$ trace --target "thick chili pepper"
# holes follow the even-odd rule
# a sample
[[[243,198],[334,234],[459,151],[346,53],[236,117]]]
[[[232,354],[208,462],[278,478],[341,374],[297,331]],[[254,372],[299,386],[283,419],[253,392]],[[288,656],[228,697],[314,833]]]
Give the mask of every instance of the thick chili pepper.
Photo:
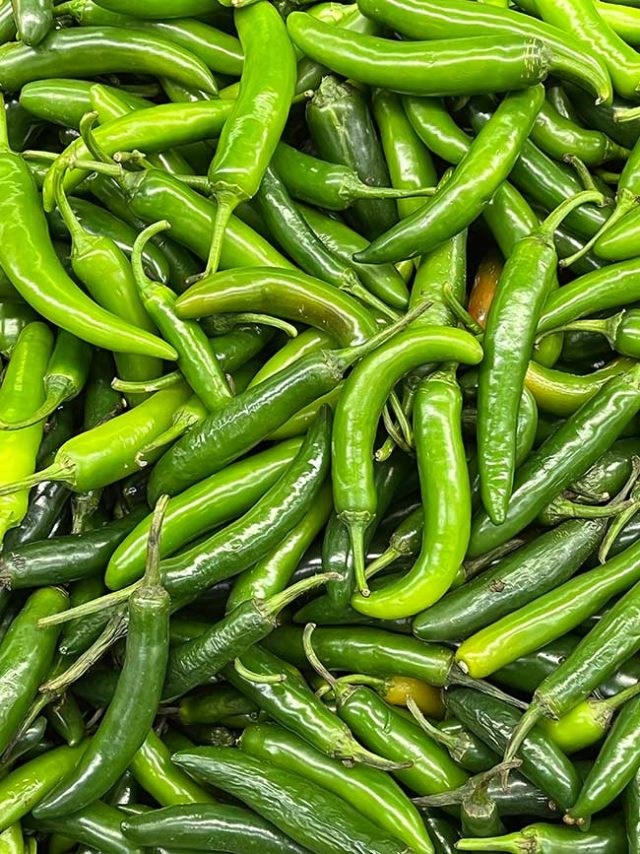
[[[133,593],[128,605],[128,631],[124,665],[112,700],[98,730],[73,773],[67,776],[36,808],[36,817],[44,818],[65,815],[81,810],[103,795],[120,777],[143,742],[154,719],[162,687],[168,654],[170,598],[161,585],[159,563],[159,534],[166,500],[162,500],[156,508],[154,522],[149,533],[148,562],[142,585]]]
[[[540,788],[562,809],[566,809],[574,802],[580,787],[580,779],[572,763],[558,747],[541,731],[533,730],[522,745],[519,756],[523,761],[519,771]],[[461,688],[450,692],[446,698],[447,708],[467,727],[498,753],[503,750],[521,718],[519,712],[511,706],[497,699],[467,688]]]
[[[530,825],[519,831],[502,836],[475,839],[471,838],[461,839],[456,843],[456,849],[466,851],[498,851],[519,854],[525,851],[531,854],[616,854],[625,848],[626,842],[623,825],[618,815],[596,822],[589,831],[581,832],[560,826],[540,823]]]
[[[402,333],[362,361],[349,377],[337,406],[333,456],[334,499],[336,511],[350,531],[358,588],[365,591],[363,541],[364,533],[376,514],[376,503],[371,456],[378,420],[390,392],[402,376],[428,362],[450,360],[473,364],[481,360],[481,347],[466,332],[435,327],[427,327]],[[358,481],[354,483],[353,472],[358,472]],[[366,607],[359,598],[358,606]]]
[[[597,199],[598,194],[587,191],[565,202],[528,237],[519,242],[509,258],[501,275],[496,297],[491,304],[483,344],[485,355],[479,370],[478,409],[478,455],[483,503],[493,522],[500,525],[505,520],[515,472],[515,441],[518,404],[522,393],[528,361],[532,352],[537,321],[554,282],[557,258],[553,236],[556,224],[582,202]]]
[[[284,128],[294,93],[296,74],[295,56],[282,19],[275,9],[268,2],[261,2],[235,12],[234,20],[245,58],[241,80],[241,88],[230,115],[223,129],[208,174],[211,190],[217,201],[216,217],[206,272],[210,274],[217,272],[222,250],[222,241],[228,221],[236,206],[242,201],[255,195]],[[275,60],[265,63],[261,59],[265,39],[269,42]]]
[[[413,624],[413,633],[423,640],[445,642],[466,637],[523,606],[570,578],[596,549],[601,541],[607,526],[607,519],[582,520],[572,519],[534,539],[475,578],[449,593],[440,601],[416,617]]]
[[[125,818],[121,828],[126,837],[141,846],[191,846],[196,849],[211,850],[221,846],[230,854],[260,854],[302,854],[307,851],[271,824],[249,810],[235,805],[216,804],[209,806],[201,804],[174,806]]]
[[[45,400],[31,416],[19,421],[4,421],[0,419],[0,429],[21,429],[45,420],[64,402],[78,396],[87,380],[91,362],[91,352],[89,347],[74,336],[62,330],[58,336],[44,376]]]
[[[420,209],[374,241],[369,248],[357,254],[356,260],[367,263],[386,261],[396,261],[430,251],[443,241],[453,236],[477,218],[515,163],[544,98],[544,88],[535,86],[523,92],[510,95],[503,101],[494,114],[492,121],[481,130],[461,165],[433,198]],[[482,177],[478,179],[478,163],[483,163]],[[502,153],[498,161],[495,154],[498,150]]]
[[[388,169],[366,100],[361,93],[349,84],[340,82],[330,74],[324,78],[306,108],[306,118],[310,134],[315,147],[323,159],[348,167],[356,172],[362,182],[373,187],[388,187],[390,182]],[[397,213],[392,199],[362,199],[354,203],[347,212],[346,217],[350,225],[370,239],[390,227],[397,221]]]
[[[563,76],[596,95],[598,103],[611,101],[612,89],[606,64],[600,58],[585,52],[579,40],[529,16],[525,16],[512,9],[495,9],[486,4],[480,5],[463,0],[420,0],[416,2],[409,0],[364,0],[359,6],[365,15],[411,39],[423,39],[427,40],[474,37],[481,35],[496,36],[528,36],[542,41],[563,64]]]
[[[175,805],[196,803],[201,804],[212,803],[214,799],[191,778],[172,764],[170,751],[153,729],[150,729],[143,743],[133,757],[129,766],[131,772],[142,788],[162,806],[166,807]]]
[[[2,699],[0,706],[0,751],[4,752],[21,724],[41,682],[50,670],[58,634],[58,627],[39,628],[38,621],[43,617],[58,613],[66,607],[67,595],[59,588],[42,588],[31,595],[12,623],[0,645],[0,695]]]
[[[333,792],[391,835],[403,841],[418,854],[432,854],[433,848],[420,817],[415,809],[396,783],[383,772],[362,766],[346,767],[338,761],[327,757],[293,734],[275,726],[266,724],[250,726],[244,730],[239,743],[241,750],[254,757],[273,764],[277,767],[291,771]]]
[[[53,344],[51,332],[44,324],[36,322],[26,325],[19,335],[0,389],[0,416],[5,422],[29,420],[41,405],[44,397],[43,380]],[[20,430],[0,432],[0,457],[3,482],[12,477],[29,476],[35,468],[37,455],[43,432],[43,424],[39,421]],[[28,510],[29,492],[20,490],[12,495],[6,495],[0,502],[0,542],[8,530],[20,523]]]
[[[477,516],[472,526],[469,556],[477,556],[505,542],[520,531],[535,518],[546,503],[590,467],[612,443],[637,411],[640,400],[637,389],[636,367],[628,372],[610,380],[545,442],[518,471],[513,492],[504,524],[494,525],[484,513]]]
[[[199,536],[245,512],[272,486],[295,456],[301,445],[301,440],[292,439],[237,462],[191,487],[169,501],[161,533],[161,550],[167,558]],[[108,563],[105,579],[110,589],[117,589],[136,580],[143,572],[146,543],[151,521],[150,515],[139,524],[114,552]]]
[[[32,542],[17,548],[3,550],[0,560],[0,583],[12,589],[19,589],[50,584],[62,584],[84,578],[101,571],[115,549],[141,520],[146,515],[145,508],[135,508],[130,514],[110,524],[78,534],[73,534]]]
[[[70,815],[59,817],[37,818],[32,814],[25,823],[30,829],[51,834],[61,834],[91,848],[99,846],[105,854],[140,854],[141,850],[128,841],[119,827],[125,814],[116,808],[108,805],[99,800],[94,802]]]
[[[251,600],[265,600],[284,590],[307,550],[325,526],[332,510],[332,498],[331,485],[326,483],[315,502],[306,515],[271,553],[253,567],[245,572],[236,580],[226,605],[226,612],[232,612],[237,607]]]
[[[40,43],[52,28],[53,24],[53,0],[12,0],[14,15],[18,33],[18,38],[27,45],[34,46]]]

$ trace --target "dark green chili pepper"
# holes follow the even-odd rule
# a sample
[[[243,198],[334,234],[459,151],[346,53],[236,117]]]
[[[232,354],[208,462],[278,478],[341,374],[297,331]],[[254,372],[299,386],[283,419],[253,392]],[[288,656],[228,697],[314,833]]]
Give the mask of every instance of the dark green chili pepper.
[[[96,639],[106,624],[108,617],[103,611],[89,618],[73,620],[64,626],[60,642],[60,651],[61,655],[77,656],[86,650]],[[74,607],[89,602],[105,593],[104,581],[98,576],[92,576],[71,585],[70,605]]]
[[[572,519],[536,538],[465,584],[449,593],[441,600],[416,617],[413,623],[413,631],[417,637],[429,641],[446,642],[468,636],[519,608],[562,583],[573,575],[597,548],[606,530],[607,519],[586,520]]]
[[[141,846],[165,847],[173,845],[180,848],[191,846],[191,849],[213,851],[222,849],[229,854],[303,854],[309,849],[304,849],[274,826],[251,811],[234,805],[218,804],[213,805],[196,804],[170,807],[124,818],[122,829],[126,837]]]
[[[640,796],[639,783],[640,773],[636,772],[631,780],[625,788],[623,797],[625,822],[628,850],[629,854],[637,854],[640,849]]]
[[[456,720],[452,718],[433,724],[423,717],[420,721],[421,729],[429,735],[434,740],[445,747],[454,761],[463,768],[474,773],[490,770],[499,762],[499,755]],[[513,782],[513,776],[509,782]]]
[[[169,501],[161,533],[161,552],[168,557],[204,533],[246,512],[275,482],[295,456],[301,446],[301,440],[291,439],[235,463],[208,478],[197,483]],[[147,538],[152,519],[148,515],[114,551],[108,563],[105,580],[110,589],[117,589],[138,579],[143,573]]]
[[[352,85],[340,82],[334,76],[325,76],[306,108],[306,119],[313,143],[323,160],[340,164],[354,170],[364,184],[374,187],[390,187],[389,173],[366,100]],[[370,239],[391,227],[397,220],[397,213],[392,199],[362,199],[353,203],[345,215],[349,224]]]
[[[263,818],[271,821],[299,844],[318,854],[356,854],[360,850],[378,854],[404,854],[409,850],[402,842],[389,836],[337,796],[297,774],[273,766],[237,750],[226,748],[198,748],[176,754],[172,760],[196,777],[213,783],[249,806]]]
[[[588,166],[597,166],[609,160],[626,158],[630,153],[628,149],[618,145],[600,131],[586,129],[560,115],[547,100],[543,104],[535,122],[531,135],[531,140],[547,154],[561,161],[568,154],[577,157]]]
[[[27,45],[32,46],[39,45],[53,27],[53,0],[12,0],[14,15],[18,33],[18,38]]]
[[[30,595],[25,604],[11,624],[0,645],[0,695],[2,699],[0,706],[0,752],[4,752],[21,725],[41,683],[50,670],[58,634],[58,627],[39,628],[38,621],[42,618],[62,611],[67,605],[67,593],[57,588],[41,588]]]
[[[78,534],[72,534],[29,543],[13,549],[4,549],[0,558],[0,584],[13,589],[18,589],[53,584],[62,584],[84,578],[103,570],[114,550],[146,515],[145,508],[135,508],[130,514],[110,524]]]
[[[433,198],[420,209],[374,241],[369,248],[355,255],[357,261],[372,263],[400,260],[428,252],[466,227],[475,220],[512,168],[528,135],[544,97],[544,87],[535,86],[521,93],[512,94],[506,97],[495,112],[491,121],[480,132],[460,166]],[[482,170],[480,180],[478,176],[479,163]]]
[[[549,796],[563,810],[573,804],[581,785],[577,772],[568,758],[540,730],[533,730],[522,745],[518,756],[523,760],[519,771]],[[520,713],[510,705],[469,688],[456,688],[445,697],[447,707],[461,723],[498,753],[502,752],[520,720]]]
[[[529,825],[520,831],[503,836],[474,839],[460,839],[456,844],[456,849],[466,851],[499,851],[520,854],[525,851],[529,854],[617,854],[625,848],[626,844],[623,824],[618,815],[594,823],[590,830],[582,832],[565,827],[541,823]]]
[[[513,492],[504,524],[494,525],[485,513],[478,515],[472,525],[469,557],[475,557],[505,542],[533,521],[548,501],[557,495],[582,473],[587,470],[612,443],[637,411],[640,404],[640,395],[637,386],[639,371],[634,367],[628,372],[610,380],[545,442],[518,471]]]
[[[234,21],[245,58],[242,73],[240,90],[230,115],[221,133],[219,142],[208,172],[211,191],[216,197],[217,207],[215,222],[206,273],[216,273],[219,264],[226,226],[234,209],[241,201],[252,198],[256,193],[284,128],[295,91],[296,73],[295,55],[283,21],[273,6],[268,3],[259,3],[236,11]],[[275,61],[265,62],[262,54],[265,42],[269,42]]]
[[[496,8],[492,4],[484,3],[480,5],[463,0],[422,0],[416,3],[411,0],[363,0],[359,7],[364,14],[390,29],[401,33],[408,38],[429,40],[486,36],[527,36],[541,40],[562,63],[562,76],[573,81],[596,96],[598,104],[611,101],[612,89],[606,64],[591,52],[586,52],[578,39],[532,17],[523,15],[514,9]]]
[[[346,767],[338,761],[327,757],[293,734],[272,725],[250,725],[244,730],[239,743],[240,748],[249,755],[273,764],[286,771],[291,771],[333,792],[391,835],[405,842],[417,854],[432,854],[433,848],[420,817],[406,796],[395,782],[383,772],[360,765]]]
[[[8,429],[15,430],[24,428],[45,420],[64,402],[74,398],[81,392],[88,377],[91,361],[91,352],[89,346],[63,330],[58,335],[44,378],[45,399],[41,406],[29,417],[20,421],[3,421],[0,417],[0,429]]]
[[[73,773],[64,778],[56,788],[33,810],[36,818],[63,816],[85,809],[109,790],[125,771],[135,753],[142,744],[154,719],[162,688],[168,655],[170,599],[160,580],[159,536],[166,499],[156,506],[154,521],[149,535],[148,562],[142,585],[133,593],[128,603],[128,631],[124,665],[113,697],[96,733]]]
[[[98,845],[105,854],[141,854],[141,849],[128,841],[120,829],[120,825],[126,814],[115,808],[97,800],[72,815],[60,817],[36,818],[33,814],[24,822],[30,829],[45,833],[63,835],[92,848]]]
[[[236,689],[225,683],[221,683],[209,689],[206,693],[199,693],[182,699],[179,704],[180,721],[186,725],[194,723],[218,723],[225,717],[256,713],[258,708],[255,704]]]

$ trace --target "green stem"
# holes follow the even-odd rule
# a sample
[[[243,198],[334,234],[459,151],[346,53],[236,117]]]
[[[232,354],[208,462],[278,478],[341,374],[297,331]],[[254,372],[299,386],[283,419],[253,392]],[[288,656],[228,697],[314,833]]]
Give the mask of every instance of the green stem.
[[[273,327],[283,332],[290,338],[295,338],[298,334],[298,329],[292,324],[280,318],[261,313],[249,312],[240,312],[233,315],[238,324],[258,324]]]
[[[420,709],[412,697],[407,697],[407,707],[418,725],[429,737],[438,743],[443,745],[449,749],[454,750],[458,747],[460,741],[458,737],[440,730],[437,726],[433,725],[426,717]]]
[[[545,509],[545,514],[551,514],[559,519],[566,518],[575,518],[592,519],[607,518],[618,515],[631,508],[637,509],[637,502],[630,500],[625,501],[615,504],[612,503],[604,506],[581,504],[559,497],[550,502]]]
[[[567,199],[566,199],[553,210],[542,222],[536,231],[540,233],[552,235],[570,213],[583,204],[592,203],[596,203],[601,206],[607,203],[606,197],[600,192],[596,190],[585,190]]]
[[[640,107],[636,107],[634,108],[619,108],[614,110],[614,121],[622,123],[630,121],[634,121],[640,117]]]
[[[113,160],[102,148],[96,140],[93,131],[94,126],[98,118],[98,113],[95,111],[89,111],[82,116],[79,125],[80,134],[83,141],[92,158],[96,161],[108,164],[112,164]]]
[[[160,496],[155,504],[147,542],[147,554],[145,572],[142,581],[142,587],[160,587],[162,584],[160,565],[161,556],[160,551],[160,540],[162,527],[170,496],[165,494]]]
[[[484,330],[455,296],[452,286],[449,283],[444,285],[442,291],[445,303],[460,323],[468,329],[473,335],[480,336],[484,335]]]
[[[259,674],[246,668],[242,663],[240,658],[235,658],[233,664],[234,668],[239,675],[252,683],[261,684],[275,684],[280,683],[286,680],[286,674]]]
[[[412,448],[414,443],[413,431],[403,407],[394,389],[389,396],[389,403],[394,413],[406,444],[408,448]]]
[[[181,382],[183,378],[181,372],[177,370],[153,380],[141,381],[128,381],[116,378],[112,381],[111,386],[113,389],[126,394],[142,394],[162,390],[173,386]]]
[[[265,611],[274,616],[276,616],[286,607],[297,599],[301,595],[322,585],[331,580],[336,580],[341,577],[339,573],[335,572],[327,572],[318,574],[301,580],[266,600],[262,606]]]
[[[584,256],[595,244],[603,234],[607,232],[610,228],[640,204],[640,198],[634,194],[623,188],[618,193],[618,198],[616,207],[612,214],[601,227],[582,248],[572,255],[560,260],[559,265],[566,268]]]
[[[61,387],[47,395],[42,405],[29,417],[19,422],[6,422],[0,418],[0,430],[13,431],[27,428],[36,424],[46,419],[64,402],[68,395]]]
[[[175,422],[172,426],[158,436],[151,442],[142,448],[136,455],[135,459],[138,466],[143,467],[149,464],[150,459],[157,450],[167,445],[172,443],[183,435],[189,427],[189,424],[185,422]]]
[[[577,174],[577,176],[583,186],[584,190],[599,192],[592,175],[586,165],[578,156],[572,154],[568,154],[563,157],[565,162],[573,168]]]
[[[60,624],[101,611],[107,608],[115,606],[127,601],[133,592],[141,586],[143,580],[138,580],[129,586],[97,598],[85,603],[39,620],[38,625],[41,627]]]
[[[531,847],[532,840],[523,836],[521,833],[514,833],[499,837],[461,838],[455,844],[456,850],[485,852],[489,851],[506,852],[509,854],[534,854],[541,851],[537,844],[535,848]]]
[[[147,244],[152,238],[158,234],[171,228],[171,224],[166,220],[161,220],[150,225],[138,234],[134,243],[131,256],[131,264],[133,271],[136,284],[141,295],[142,296],[156,285],[146,274],[143,262],[143,254]]]
[[[542,709],[535,700],[528,706],[528,707],[513,731],[505,751],[504,757],[504,761],[507,762],[515,758],[517,752],[526,738],[529,732],[543,716]]]
[[[222,247],[227,226],[234,211],[240,201],[234,194],[227,192],[221,192],[216,194],[217,209],[215,217],[211,244],[206,269],[203,275],[205,277],[212,275],[217,272],[219,265],[222,251]]]
[[[73,485],[74,479],[73,475],[74,467],[72,463],[64,464],[54,462],[48,467],[22,479],[9,484],[0,485],[0,496],[8,495],[22,490],[29,489],[44,481],[51,480],[62,481]]]
[[[328,670],[319,658],[312,644],[312,634],[316,627],[315,623],[307,623],[304,628],[302,641],[304,653],[307,660],[315,672],[325,681],[338,697],[340,693],[340,683]]]
[[[367,580],[387,567],[392,564],[395,560],[401,556],[401,552],[390,545],[379,557],[367,565],[365,573]]]
[[[383,423],[388,436],[394,447],[397,447],[407,453],[411,452],[410,448],[406,443],[404,438],[399,431],[398,427],[392,419],[388,404],[385,404],[382,415],[383,419]]]
[[[365,547],[365,533],[373,518],[369,512],[347,511],[340,515],[341,520],[348,530],[354,566],[354,571],[356,586],[361,596],[366,598],[370,596],[370,590],[367,583]]]

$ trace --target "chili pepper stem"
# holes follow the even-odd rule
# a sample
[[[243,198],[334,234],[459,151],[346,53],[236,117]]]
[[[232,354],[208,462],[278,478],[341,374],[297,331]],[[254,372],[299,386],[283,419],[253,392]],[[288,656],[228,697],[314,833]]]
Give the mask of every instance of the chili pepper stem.
[[[262,601],[261,608],[269,614],[276,617],[282,610],[297,599],[301,595],[322,585],[331,580],[336,580],[341,577],[339,573],[335,572],[327,572],[318,574],[302,580],[290,586],[284,590]]]
[[[359,199],[401,199],[425,197],[432,197],[437,191],[437,186],[408,189],[398,189],[390,187],[381,187],[369,185],[350,176],[349,180],[345,181],[345,185],[340,189],[340,196],[346,201],[352,201],[354,198]]]
[[[453,749],[456,747],[458,739],[454,736],[441,730],[429,721],[420,709],[412,697],[408,697],[406,705],[418,725],[427,735],[438,743],[442,744],[447,747]]]
[[[166,220],[163,220],[153,223],[139,233],[134,243],[131,256],[131,263],[137,287],[140,293],[142,294],[154,287],[154,283],[145,273],[143,261],[143,253],[148,242],[156,235],[171,228],[171,224]]]
[[[222,246],[227,226],[235,209],[241,200],[232,192],[219,191],[215,195],[217,206],[215,217],[211,244],[207,263],[205,271],[202,277],[212,275],[216,273],[219,266],[222,250]]]
[[[285,333],[288,337],[293,338],[297,337],[298,331],[294,325],[280,318],[260,313],[250,312],[241,312],[235,315],[235,319],[238,323],[257,324],[273,327]]]
[[[606,562],[610,548],[620,532],[628,523],[640,510],[640,500],[637,499],[632,501],[629,507],[623,512],[615,518],[600,546],[598,553],[598,560],[602,565]]]
[[[451,790],[433,795],[416,798],[412,798],[413,803],[420,806],[431,807],[445,806],[456,803],[461,803],[481,789],[486,789],[494,777],[498,776],[520,767],[521,760],[516,759],[509,762],[503,762],[486,771],[472,777],[464,784],[456,789]]]
[[[540,851],[534,839],[527,839],[519,833],[509,834],[509,837],[493,837],[465,838],[459,839],[456,843],[456,849],[467,851],[476,851],[483,852],[490,851],[507,852],[507,854],[536,854]]]
[[[537,337],[538,342],[547,336],[559,333],[576,331],[591,332],[602,334],[611,342],[613,336],[609,330],[614,320],[622,317],[624,312],[620,313],[611,317],[603,319],[594,319],[578,320],[546,331]]]
[[[596,203],[601,206],[606,203],[606,197],[600,192],[596,190],[584,190],[569,198],[566,199],[555,208],[542,222],[536,231],[543,235],[552,237],[555,231],[572,211],[583,204],[592,203]]]
[[[612,214],[595,234],[585,243],[583,247],[572,255],[560,260],[559,264],[562,268],[570,266],[585,255],[595,244],[612,226],[640,204],[640,198],[624,188],[618,191],[616,208]]]
[[[165,494],[159,497],[155,505],[149,532],[147,543],[147,552],[146,565],[141,587],[145,588],[156,587],[161,587],[162,583],[160,567],[160,539],[162,526],[170,498],[170,496]]]
[[[614,121],[616,122],[623,123],[633,121],[640,117],[640,107],[636,107],[634,108],[619,108],[614,110]]]
[[[248,681],[258,684],[276,684],[286,681],[286,673],[265,675],[254,672],[245,667],[242,663],[240,658],[236,658],[233,662],[234,669],[238,672],[238,674]]]
[[[414,441],[413,432],[409,420],[399,399],[397,394],[394,389],[389,396],[389,403],[395,415],[406,444],[409,448],[413,447]]]
[[[399,316],[397,312],[389,306],[382,300],[370,292],[360,281],[356,273],[352,271],[347,271],[344,276],[344,284],[341,289],[350,294],[364,303],[379,311],[382,315],[388,318],[392,321],[396,321]]]
[[[371,592],[367,584],[365,546],[365,533],[373,518],[371,513],[364,511],[360,512],[346,511],[340,514],[340,519],[348,529],[354,565],[354,570],[356,586],[360,594],[364,597],[369,597]]]
[[[71,383],[62,382],[56,389],[49,390],[45,399],[41,406],[28,418],[18,422],[8,422],[0,419],[0,430],[12,431],[26,428],[34,425],[48,418],[68,397]]]
[[[38,625],[42,627],[64,623],[77,618],[86,616],[120,604],[128,600],[132,593],[141,586],[143,580],[139,580],[129,586],[97,598],[86,603],[39,620]]]
[[[518,750],[529,732],[543,716],[543,711],[540,705],[534,700],[525,711],[519,722],[513,731],[506,748],[503,761],[507,762],[514,758]]]
[[[526,703],[513,697],[482,679],[478,679],[471,677],[462,670],[462,662],[458,662],[452,668],[449,674],[448,683],[473,688],[478,691],[507,703],[512,706],[524,710],[528,708]]]
[[[484,331],[482,327],[460,302],[456,297],[451,283],[447,283],[443,287],[442,291],[446,304],[458,320],[473,334],[479,337],[483,335]]]
[[[574,502],[567,499],[559,498],[553,501],[547,509],[561,518],[580,518],[589,519],[606,518],[618,515],[631,508],[637,508],[638,505],[636,501],[628,500],[615,504],[611,504],[603,506],[593,505],[587,505]]]
[[[72,462],[66,464],[60,463],[54,463],[42,470],[20,480],[0,486],[0,496],[7,495],[26,489],[30,489],[42,482],[48,480],[55,480],[73,484],[73,480],[74,466]]]
[[[182,375],[179,370],[172,372],[153,380],[139,381],[127,381],[115,377],[111,383],[111,387],[115,390],[127,394],[141,394],[159,391],[177,384],[182,381]]]
[[[183,435],[189,427],[185,422],[174,424],[138,452],[135,458],[136,464],[142,468],[146,467],[149,463],[153,454],[158,450],[166,445],[171,444]]]
[[[83,115],[80,120],[79,127],[80,134],[82,139],[92,158],[97,161],[107,164],[113,164],[112,158],[106,154],[96,140],[93,132],[93,128],[98,118],[98,113],[95,111],[89,111]]]
[[[392,546],[389,546],[379,557],[366,566],[365,573],[367,580],[388,566],[392,564],[395,560],[401,556],[401,552],[396,549]]]
[[[383,423],[389,439],[392,443],[393,447],[397,447],[406,452],[406,453],[410,453],[410,449],[404,438],[399,431],[399,426],[392,420],[388,402],[384,407],[382,415]]]

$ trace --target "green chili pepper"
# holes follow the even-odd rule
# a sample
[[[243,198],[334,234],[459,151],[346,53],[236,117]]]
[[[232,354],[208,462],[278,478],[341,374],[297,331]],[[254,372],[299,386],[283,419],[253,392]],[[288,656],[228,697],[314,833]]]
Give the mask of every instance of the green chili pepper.
[[[598,193],[587,191],[563,203],[530,235],[518,243],[506,263],[488,317],[483,343],[485,355],[479,370],[478,405],[478,459],[483,503],[493,522],[498,525],[504,522],[511,493],[515,469],[517,411],[523,388],[528,361],[531,356],[537,322],[555,279],[557,256],[553,239],[556,223],[560,221],[573,209],[585,201],[597,201]]]
[[[423,717],[419,721],[421,729],[439,744],[445,747],[453,760],[464,769],[476,773],[489,770],[495,766],[499,760],[499,755],[452,717],[435,725]],[[513,783],[514,777],[512,776],[509,783]]]
[[[0,352],[5,358],[9,358],[23,329],[29,324],[39,320],[38,314],[28,305],[22,301],[16,293],[13,299],[3,299],[0,303]]]
[[[31,594],[9,628],[0,645],[0,695],[2,699],[0,706],[0,751],[4,752],[22,723],[29,707],[37,692],[39,685],[50,670],[58,634],[56,626],[42,629],[37,625],[40,618],[60,612],[65,608],[68,595],[58,588],[42,588]]]
[[[105,854],[141,854],[141,850],[127,840],[119,827],[126,814],[96,799],[92,804],[72,814],[61,817],[37,818],[33,814],[24,822],[30,829],[51,834],[62,834],[93,849],[97,844]]]
[[[636,854],[640,850],[639,846],[640,840],[640,807],[638,783],[639,774],[637,771],[625,788],[623,798],[627,841],[629,854]]]
[[[48,418],[62,403],[75,397],[80,393],[87,379],[91,362],[91,351],[86,344],[68,333],[61,331],[58,336],[44,378],[45,399],[41,406],[30,416],[20,421],[0,421],[0,429],[16,430],[31,426]],[[33,370],[33,362],[29,366]]]
[[[475,220],[512,168],[528,135],[544,97],[544,89],[538,85],[522,92],[507,96],[497,109],[491,121],[480,132],[460,166],[434,197],[419,210],[373,242],[369,248],[357,254],[356,260],[364,262],[396,261],[430,251],[443,241],[453,236]],[[481,177],[477,177],[479,168],[482,168]]]
[[[365,591],[363,537],[376,512],[376,503],[373,479],[372,451],[378,419],[390,392],[401,377],[428,362],[448,360],[474,364],[481,360],[481,346],[464,331],[434,327],[426,327],[402,333],[362,361],[349,377],[337,406],[332,469],[334,485],[334,501],[336,511],[350,531],[357,583],[360,591]],[[358,608],[367,606],[358,598]],[[358,478],[354,482],[354,471]]]
[[[541,823],[530,825],[517,832],[497,837],[473,839],[460,839],[456,844],[457,850],[472,851],[496,851],[533,854],[616,854],[625,848],[626,842],[623,825],[618,815],[597,821],[588,832],[581,832],[565,827]]]
[[[540,730],[532,730],[521,747],[519,757],[523,760],[519,771],[540,788],[562,809],[566,809],[574,802],[581,785],[578,774],[571,762],[553,742]],[[446,696],[447,708],[469,729],[497,752],[502,752],[521,718],[517,710],[508,704],[469,688],[458,688]]]
[[[547,100],[543,105],[536,119],[531,135],[531,140],[546,153],[560,161],[568,154],[577,157],[588,166],[597,166],[609,160],[628,158],[629,150],[618,145],[604,134],[598,131],[586,129],[561,116]]]
[[[210,850],[223,845],[227,852],[241,854],[302,854],[309,849],[304,849],[274,826],[249,810],[234,805],[218,804],[208,806],[204,803],[185,806],[176,806],[128,817],[123,821],[122,828],[125,836],[141,846],[190,845],[197,849]]]
[[[206,479],[197,483],[169,501],[161,533],[161,547],[163,555],[168,558],[182,547],[202,534],[246,512],[276,481],[298,452],[302,440],[292,439],[237,462]],[[105,579],[110,589],[117,589],[140,578],[144,568],[144,558],[151,517],[147,516],[114,551],[108,563]]]
[[[296,75],[295,56],[282,19],[270,3],[261,2],[235,12],[234,20],[245,58],[242,74],[240,92],[222,132],[208,174],[209,184],[218,204],[211,246],[206,272],[210,274],[217,271],[222,249],[222,242],[227,223],[236,206],[242,201],[255,195],[284,128],[294,94]],[[265,41],[269,42],[275,60],[265,63],[262,58]]]
[[[377,854],[400,854],[406,849],[401,842],[394,840],[332,793],[290,771],[285,771],[237,751],[221,748],[200,748],[192,751],[182,751],[174,757],[174,761],[202,779],[211,780],[215,777],[218,785],[241,800],[264,818],[272,821],[293,839],[313,851],[329,854],[340,852],[357,852],[358,848]],[[246,785],[252,779],[262,785]]]
[[[395,782],[381,771],[363,766],[346,767],[338,761],[327,757],[293,734],[272,725],[251,725],[244,730],[239,743],[241,750],[253,757],[269,762],[286,771],[291,771],[333,792],[391,835],[403,841],[418,854],[432,854],[433,848],[420,817],[406,796]]]
[[[166,807],[175,805],[196,803],[200,804],[213,803],[213,798],[191,778],[171,763],[170,751],[153,729],[150,729],[143,743],[133,757],[129,766],[132,774],[145,791],[161,805]]]
[[[495,9],[486,4],[480,5],[463,0],[420,0],[416,2],[409,0],[363,0],[359,6],[365,15],[411,39],[448,39],[462,37],[493,36],[527,36],[541,40],[562,63],[562,75],[597,96],[597,103],[611,102],[612,90],[606,63],[591,52],[586,52],[578,39],[545,23],[511,9]]]
[[[224,682],[210,689],[205,693],[201,693],[181,699],[179,706],[180,721],[186,725],[194,723],[218,723],[225,717],[256,713],[258,708],[254,703],[234,688]],[[172,621],[172,626],[175,622],[175,617]]]
[[[146,514],[145,508],[135,508],[130,514],[110,524],[78,534],[72,534],[28,543],[20,547],[3,550],[0,560],[0,583],[12,589],[19,589],[50,584],[62,584],[84,578],[102,570],[115,549],[127,536]]]
[[[494,525],[484,513],[477,516],[472,525],[469,557],[475,557],[505,542],[532,521],[549,500],[558,494],[572,481],[589,468],[612,443],[636,412],[640,402],[637,388],[637,371],[635,367],[628,372],[610,380],[547,440],[518,471],[513,492],[504,524]]]
[[[13,9],[18,33],[18,38],[27,45],[34,46],[40,43],[50,31],[53,25],[53,0],[12,0]]]
[[[20,93],[20,103],[28,112],[45,121],[67,127],[78,128],[83,115],[92,109],[90,93],[94,83],[87,81],[59,78],[50,78],[29,83],[22,87]],[[119,98],[123,99],[132,109],[139,109],[152,105],[145,100],[119,89],[106,86],[108,92],[117,92]]]
[[[0,416],[5,422],[29,420],[41,405],[44,397],[43,380],[53,344],[51,332],[44,324],[36,322],[25,326],[19,335],[0,389]],[[6,482],[10,478],[29,476],[34,471],[43,429],[42,421],[15,431],[0,431],[0,452],[2,479]],[[19,490],[15,494],[6,496],[0,500],[0,542],[9,529],[19,524],[27,512],[29,499],[28,490]]]
[[[211,4],[206,0],[179,0],[159,3],[154,0],[141,0],[136,7],[136,17],[144,19],[168,18],[205,15],[211,11]],[[127,0],[103,0],[100,7],[119,14],[127,14],[131,12],[131,7]]]
[[[574,414],[588,401],[613,377],[626,373],[635,364],[633,360],[626,358],[619,358],[611,361],[603,367],[589,374],[576,374],[549,368],[530,362],[525,379],[526,388],[532,393],[540,409],[555,416],[566,417]]]
[[[49,704],[45,711],[47,721],[56,734],[60,736],[70,747],[74,747],[81,743],[85,736],[85,725],[81,709],[72,694],[68,692],[65,696]]]
[[[159,536],[166,500],[162,500],[157,506],[149,536],[148,561],[142,585],[133,593],[128,605],[128,631],[124,665],[112,700],[98,730],[73,773],[64,778],[60,783],[38,806],[34,812],[36,818],[63,816],[82,810],[106,793],[119,778],[144,740],[154,719],[162,688],[168,655],[170,598],[161,585],[159,563]]]

